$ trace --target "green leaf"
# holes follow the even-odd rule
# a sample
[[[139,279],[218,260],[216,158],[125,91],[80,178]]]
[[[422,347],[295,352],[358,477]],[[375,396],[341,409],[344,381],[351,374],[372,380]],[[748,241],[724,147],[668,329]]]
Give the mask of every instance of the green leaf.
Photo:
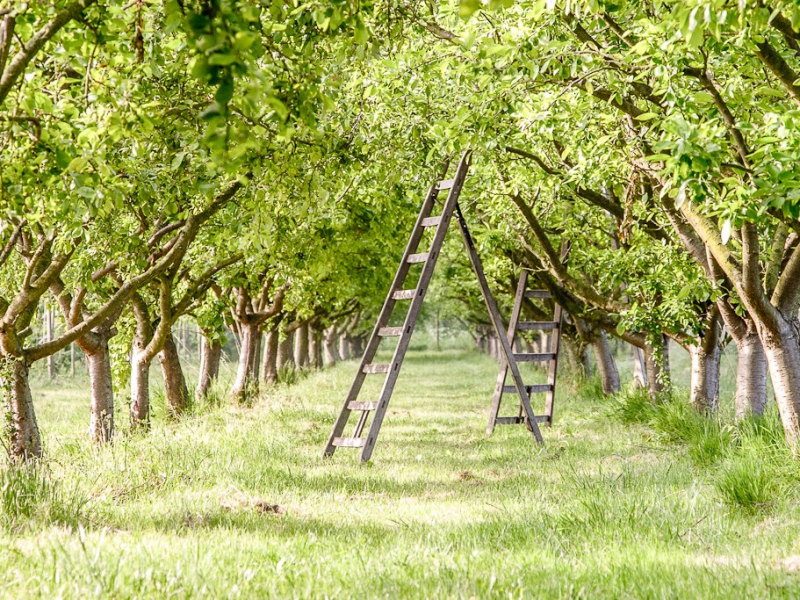
[[[233,97],[234,87],[233,77],[228,77],[222,81],[215,95],[216,102],[221,106],[226,106]]]
[[[79,173],[83,171],[89,163],[88,159],[84,157],[75,157],[67,166],[64,172],[72,172]]]
[[[459,7],[459,16],[463,18],[467,19],[472,16],[475,12],[481,8],[481,4],[480,0],[460,0]]]
[[[659,113],[650,112],[646,112],[634,118],[638,121],[647,121],[659,117]]]

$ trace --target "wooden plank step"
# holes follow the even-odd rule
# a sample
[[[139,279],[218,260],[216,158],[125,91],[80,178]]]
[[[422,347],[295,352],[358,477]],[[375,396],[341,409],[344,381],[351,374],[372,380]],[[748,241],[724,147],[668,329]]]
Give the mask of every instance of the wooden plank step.
[[[388,373],[390,369],[391,364],[370,364],[363,367],[363,372],[367,374],[373,374]]]
[[[519,424],[524,422],[524,417],[514,416],[516,417],[497,417],[496,424],[500,425],[505,424]],[[550,420],[547,415],[535,415],[536,423],[547,422]]]
[[[332,445],[338,447],[350,447],[355,448],[364,447],[366,440],[366,438],[339,437],[335,437],[333,440]]]
[[[383,327],[379,329],[378,334],[381,337],[397,337],[401,335],[403,331],[403,327]]]
[[[438,190],[447,190],[452,188],[454,184],[455,179],[449,179],[447,180],[442,180],[438,182],[437,186]]]
[[[546,321],[522,321],[517,323],[517,331],[549,331],[555,329],[559,323]]]
[[[416,293],[416,289],[405,289],[403,290],[398,290],[392,293],[392,299],[399,300],[412,299]]]
[[[439,216],[423,218],[420,226],[425,227],[431,227],[438,226],[441,221],[441,215]]]
[[[525,385],[528,394],[541,393],[548,392],[552,390],[552,386],[548,384],[540,384],[536,385]],[[511,385],[507,385],[503,387],[503,393],[512,393],[516,394],[517,390],[515,386]]]
[[[418,253],[409,255],[406,262],[411,264],[416,263],[422,263],[427,261],[429,255],[428,251],[424,253]]]
[[[556,355],[553,353],[514,353],[513,356],[517,362],[544,362],[549,361],[554,359]]]
[[[526,298],[536,298],[541,299],[552,298],[551,293],[547,290],[528,290],[524,293]]]
[[[373,411],[377,409],[379,403],[377,401],[373,402],[352,401],[348,403],[347,409],[351,410],[368,411]]]

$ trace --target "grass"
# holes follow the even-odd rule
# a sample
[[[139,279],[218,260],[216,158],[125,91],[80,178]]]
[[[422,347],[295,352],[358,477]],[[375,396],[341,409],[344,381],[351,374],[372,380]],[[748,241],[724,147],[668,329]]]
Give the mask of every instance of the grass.
[[[455,348],[437,353],[418,349],[409,354],[371,464],[359,465],[356,451],[342,449],[329,461],[319,456],[356,365],[351,362],[279,386],[246,408],[212,401],[177,423],[168,424],[158,406],[152,433],[120,436],[111,448],[97,449],[85,440],[88,412],[86,392],[79,384],[35,391],[48,457],[42,469],[0,470],[0,559],[5,567],[0,589],[2,597],[127,598],[291,598],[295,597],[530,598],[792,598],[800,596],[800,576],[794,572],[800,550],[797,464],[786,454],[774,416],[735,427],[694,417],[678,399],[656,409],[634,393],[612,400],[599,397],[596,383],[560,382],[555,427],[545,431],[546,446],[536,447],[523,427],[499,427],[490,438],[483,431],[497,366],[485,357]]]

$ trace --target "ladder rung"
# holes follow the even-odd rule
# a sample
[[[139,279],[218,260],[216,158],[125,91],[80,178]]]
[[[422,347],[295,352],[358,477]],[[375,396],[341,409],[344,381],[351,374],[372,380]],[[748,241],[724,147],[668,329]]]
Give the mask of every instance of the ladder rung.
[[[391,364],[370,364],[363,367],[363,372],[369,374],[373,374],[388,373],[390,369]]]
[[[541,393],[548,392],[552,390],[552,386],[548,384],[541,384],[537,385],[525,385],[528,394]],[[516,394],[517,392],[516,386],[511,385],[507,385],[503,387],[503,393],[512,393]]]
[[[554,353],[515,353],[513,355],[516,361],[521,362],[544,362],[552,360],[556,357]]]
[[[495,423],[499,425],[506,424],[519,424],[524,422],[524,417],[515,416],[513,417],[497,417]],[[542,422],[547,422],[551,419],[546,415],[535,415],[535,419],[537,423]]]
[[[556,322],[542,321],[522,321],[517,324],[517,330],[520,331],[532,331],[530,330],[547,331],[552,330],[556,328],[558,324]]]
[[[542,299],[551,298],[551,293],[547,290],[527,290],[525,293],[525,297],[530,298],[537,298]]]
[[[421,263],[427,261],[429,255],[428,251],[424,253],[418,253],[409,255],[406,262],[409,263]]]
[[[401,335],[403,331],[403,327],[383,327],[379,329],[378,335],[381,337],[396,337]]]
[[[349,447],[356,448],[363,447],[366,441],[366,438],[339,437],[338,437],[333,438],[333,446],[340,447]]]
[[[453,187],[455,179],[449,179],[447,180],[442,180],[438,182],[437,186],[438,190],[445,190],[450,189]]]
[[[415,289],[405,289],[403,290],[398,290],[393,293],[392,298],[396,300],[412,299],[415,295],[416,291]]]
[[[429,227],[438,226],[441,221],[441,215],[439,216],[423,218],[420,226],[425,227]]]
[[[377,401],[375,402],[352,401],[348,403],[347,409],[355,411],[355,410],[364,411],[373,411],[377,409],[379,403]]]

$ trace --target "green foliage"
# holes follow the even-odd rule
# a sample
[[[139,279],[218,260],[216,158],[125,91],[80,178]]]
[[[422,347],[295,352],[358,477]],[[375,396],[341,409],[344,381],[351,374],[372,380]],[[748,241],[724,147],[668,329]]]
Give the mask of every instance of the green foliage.
[[[776,489],[775,476],[771,469],[760,458],[749,455],[733,457],[721,465],[715,485],[725,502],[732,506],[751,512],[755,512],[766,509],[776,499]]]

